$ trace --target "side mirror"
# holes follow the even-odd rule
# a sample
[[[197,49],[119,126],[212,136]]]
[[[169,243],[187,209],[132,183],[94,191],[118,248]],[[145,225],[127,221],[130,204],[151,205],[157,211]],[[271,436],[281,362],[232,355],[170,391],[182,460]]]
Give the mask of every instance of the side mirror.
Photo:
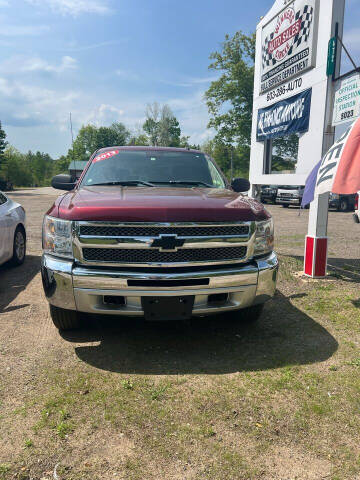
[[[250,189],[250,183],[247,179],[241,178],[236,178],[232,180],[231,186],[235,192],[241,193],[246,192]]]
[[[69,191],[73,190],[77,182],[76,181],[71,175],[67,174],[61,174],[54,176],[51,182],[51,186],[56,189],[64,190]]]

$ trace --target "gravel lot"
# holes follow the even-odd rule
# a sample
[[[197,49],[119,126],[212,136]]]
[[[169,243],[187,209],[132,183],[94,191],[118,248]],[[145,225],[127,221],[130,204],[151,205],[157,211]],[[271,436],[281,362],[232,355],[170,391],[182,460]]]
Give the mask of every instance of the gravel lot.
[[[0,267],[0,395],[3,412],[0,440],[0,478],[28,479],[49,478],[56,462],[67,466],[61,478],[119,479],[124,478],[244,478],[285,479],[356,478],[354,471],[341,470],[347,456],[341,451],[336,461],[329,460],[326,447],[319,444],[316,451],[308,451],[306,440],[289,431],[288,437],[279,441],[276,432],[271,442],[272,454],[258,461],[262,474],[244,473],[238,476],[226,470],[205,475],[202,462],[206,462],[207,448],[214,457],[219,451],[195,442],[198,460],[194,460],[186,475],[175,459],[150,442],[147,447],[141,435],[142,428],[135,421],[131,431],[139,430],[139,436],[128,432],[121,441],[121,451],[116,458],[104,448],[107,440],[111,443],[115,430],[101,421],[93,438],[87,430],[87,418],[81,420],[73,443],[69,432],[61,436],[61,425],[68,425],[68,413],[59,406],[63,420],[56,426],[59,436],[50,442],[51,434],[42,433],[41,427],[35,427],[37,416],[53,414],[45,395],[55,391],[57,385],[72,386],[72,372],[79,372],[80,378],[97,378],[99,382],[120,381],[118,377],[126,379],[133,373],[157,386],[166,377],[170,383],[179,376],[190,382],[195,391],[212,381],[212,388],[224,388],[225,380],[234,381],[232,376],[245,371],[243,382],[249,382],[251,373],[272,371],[292,365],[301,365],[309,375],[321,375],[325,367],[329,369],[339,345],[358,344],[351,330],[340,333],[322,313],[303,312],[302,296],[313,295],[309,289],[318,284],[294,278],[286,269],[300,270],[308,212],[274,206],[268,207],[275,219],[277,249],[286,272],[280,276],[279,293],[266,309],[266,317],[255,332],[250,333],[250,343],[244,342],[244,352],[233,354],[230,346],[235,339],[248,335],[234,326],[222,327],[221,319],[207,323],[201,319],[188,338],[181,329],[180,335],[167,327],[154,333],[148,326],[118,328],[99,325],[74,336],[60,336],[49,318],[48,306],[43,294],[39,270],[41,251],[41,226],[43,216],[59,193],[51,188],[10,192],[11,197],[25,207],[27,214],[28,256],[24,265],[18,268]],[[329,212],[329,264],[341,280],[332,277],[331,285],[339,285],[355,306],[360,278],[360,226],[353,223],[351,213]],[[150,458],[144,460],[149,476],[137,476],[138,448],[142,447],[152,455],[159,455],[159,466]],[[251,437],[251,442],[243,450],[255,457],[261,445],[260,437]],[[96,443],[107,463],[99,469],[92,441]],[[209,421],[208,439],[215,437],[210,428],[219,428],[215,409],[212,414],[216,420]],[[347,434],[347,452],[357,445],[350,428]],[[147,428],[156,433],[161,426],[159,412],[155,426],[150,422]],[[124,459],[120,460],[121,454],[134,459],[130,470]],[[281,317],[286,311],[292,327],[287,327]],[[292,344],[294,336],[302,339],[301,347]],[[275,352],[280,338],[282,343],[281,355]],[[265,428],[265,423],[259,420],[255,429]],[[76,388],[87,393],[90,388],[83,385]],[[169,404],[173,415],[179,404]],[[132,383],[123,383],[125,389],[133,390]],[[338,439],[328,446],[336,451]],[[61,379],[55,375],[54,368],[61,370]],[[72,412],[75,430],[77,414]],[[118,476],[113,476],[115,470],[125,472]],[[300,476],[286,476],[291,470]],[[272,399],[282,404],[284,397]],[[224,432],[223,439],[227,446],[228,437]],[[295,444],[293,449],[288,449],[288,442]],[[96,418],[92,409],[88,418]],[[341,476],[335,477],[335,471],[342,471]],[[273,357],[266,354],[273,348]],[[291,415],[292,407],[284,415]],[[152,403],[157,394],[151,394]]]

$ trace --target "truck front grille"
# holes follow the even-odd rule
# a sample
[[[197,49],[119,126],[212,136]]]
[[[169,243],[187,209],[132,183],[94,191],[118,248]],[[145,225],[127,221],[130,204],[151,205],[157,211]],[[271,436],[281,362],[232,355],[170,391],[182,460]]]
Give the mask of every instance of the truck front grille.
[[[177,251],[162,251],[155,249],[139,249],[107,248],[83,248],[83,256],[86,261],[91,262],[101,262],[134,264],[155,263],[179,263],[194,262],[240,260],[246,256],[247,250],[245,245],[240,247],[208,248],[186,249],[181,249]]]
[[[254,222],[235,222],[213,223],[209,222],[189,223],[184,222],[172,223],[153,223],[131,222],[127,223],[103,222],[76,222],[74,226],[74,250],[76,261],[89,265],[149,267],[155,264],[160,267],[176,267],[229,264],[235,261],[245,262],[253,250],[252,244],[256,227]]]
[[[249,225],[238,225],[212,226],[123,226],[110,226],[82,225],[80,227],[80,235],[83,236],[121,237],[157,237],[160,235],[175,235],[187,237],[207,237],[242,236],[249,236]]]

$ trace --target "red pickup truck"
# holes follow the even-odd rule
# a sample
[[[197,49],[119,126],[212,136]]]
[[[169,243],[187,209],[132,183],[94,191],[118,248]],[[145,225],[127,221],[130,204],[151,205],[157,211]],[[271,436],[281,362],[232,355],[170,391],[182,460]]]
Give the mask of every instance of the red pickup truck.
[[[261,204],[240,194],[250,188],[246,179],[235,179],[230,185],[213,160],[201,151],[176,148],[146,147],[121,147],[103,148],[92,155],[80,179],[76,182],[68,175],[57,175],[52,182],[53,187],[69,191],[59,197],[44,218],[43,235],[42,280],[54,324],[61,330],[79,327],[79,312],[97,314],[141,316],[148,320],[187,319],[191,317],[231,312],[244,321],[259,318],[264,303],[275,294],[278,261],[273,249],[274,238],[272,218]]]

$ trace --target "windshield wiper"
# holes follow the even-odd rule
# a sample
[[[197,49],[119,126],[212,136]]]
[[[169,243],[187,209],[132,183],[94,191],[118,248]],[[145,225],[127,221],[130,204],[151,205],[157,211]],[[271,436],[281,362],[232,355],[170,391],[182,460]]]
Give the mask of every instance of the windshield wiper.
[[[86,186],[102,186],[111,185],[130,186],[142,185],[146,186],[155,187],[155,185],[149,182],[147,182],[139,180],[135,180],[131,181],[119,181],[107,182],[92,184]]]
[[[200,186],[204,186],[208,188],[214,188],[213,185],[211,185],[205,182],[199,181],[192,181],[172,180],[164,182],[165,181],[159,181],[153,180],[154,183],[159,184],[181,185]]]

